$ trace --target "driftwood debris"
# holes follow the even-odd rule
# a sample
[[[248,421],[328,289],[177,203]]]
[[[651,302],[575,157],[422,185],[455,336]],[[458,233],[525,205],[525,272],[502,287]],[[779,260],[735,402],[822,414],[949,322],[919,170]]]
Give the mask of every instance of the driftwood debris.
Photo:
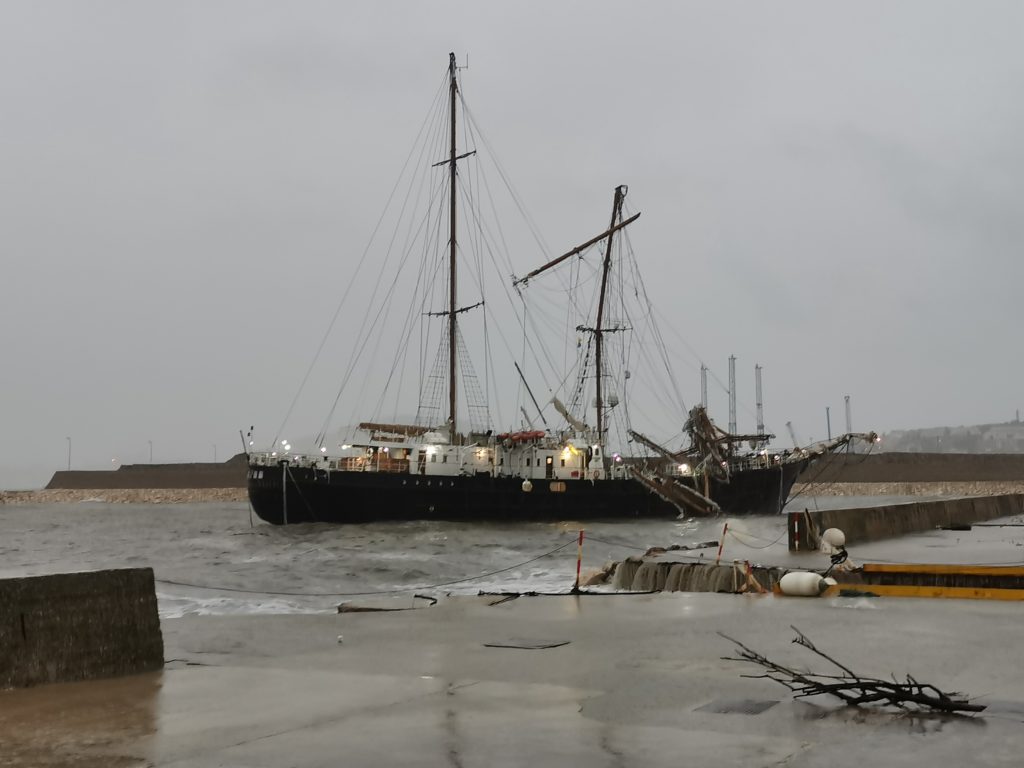
[[[791,627],[798,636],[791,642],[803,646],[841,670],[841,674],[833,675],[799,671],[775,662],[724,633],[718,634],[739,647],[738,656],[721,657],[726,660],[745,661],[762,667],[768,671],[759,675],[743,675],[743,677],[771,679],[787,687],[799,698],[826,694],[834,696],[852,706],[875,704],[905,709],[912,708],[942,712],[981,712],[986,706],[971,703],[963,694],[943,691],[933,685],[920,682],[908,674],[905,681],[891,681],[859,675],[816,647],[813,642],[796,627]]]

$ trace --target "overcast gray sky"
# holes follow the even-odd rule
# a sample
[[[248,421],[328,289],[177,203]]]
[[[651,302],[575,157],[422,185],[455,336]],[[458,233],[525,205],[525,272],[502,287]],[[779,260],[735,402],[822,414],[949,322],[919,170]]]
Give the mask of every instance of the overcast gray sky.
[[[0,7],[0,232],[3,296],[0,306],[0,487],[37,487],[66,462],[68,436],[76,469],[149,460],[194,460],[222,459],[239,449],[237,429],[253,424],[276,430],[443,75],[449,50],[470,58],[463,89],[546,240],[557,252],[601,231],[615,184],[629,184],[631,205],[644,213],[631,235],[655,301],[724,382],[728,354],[738,358],[741,429],[753,427],[753,365],[764,366],[767,423],[781,434],[790,419],[803,439],[824,437],[826,405],[841,432],[843,394],[851,394],[855,429],[891,429],[1010,420],[1024,404],[1020,301],[1024,236],[1024,6],[1017,2],[537,2],[533,3],[27,2],[9,0]],[[680,365],[688,401],[699,400],[699,377],[691,361]],[[710,402],[720,424],[727,420],[725,394],[715,389]],[[312,434],[321,425],[312,418],[293,427]]]

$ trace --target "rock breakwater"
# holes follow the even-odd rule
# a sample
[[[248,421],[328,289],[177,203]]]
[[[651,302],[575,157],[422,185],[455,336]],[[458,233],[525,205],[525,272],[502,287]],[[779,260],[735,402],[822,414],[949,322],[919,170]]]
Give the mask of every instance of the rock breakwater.
[[[28,491],[0,491],[0,504],[16,505],[35,504],[97,502],[111,504],[178,504],[212,502],[243,502],[247,500],[247,492],[244,488],[152,489],[51,489]]]

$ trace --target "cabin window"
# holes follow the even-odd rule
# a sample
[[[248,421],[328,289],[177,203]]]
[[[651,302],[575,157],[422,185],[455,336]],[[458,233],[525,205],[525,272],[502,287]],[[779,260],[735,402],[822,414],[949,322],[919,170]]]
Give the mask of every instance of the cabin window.
[[[549,490],[552,492],[566,492],[566,483],[562,481],[556,481],[549,484]]]
[[[437,459],[436,454],[432,454],[431,457],[431,462],[435,464]]]
[[[526,465],[527,467],[531,466],[531,458],[527,457],[526,461]]]
[[[442,463],[447,463],[447,461],[448,455],[446,454],[442,456]]]
[[[499,460],[499,466],[504,464],[504,457],[501,457]]]
[[[566,460],[563,458],[561,458],[560,461],[560,465],[561,467],[565,467],[566,465]]]

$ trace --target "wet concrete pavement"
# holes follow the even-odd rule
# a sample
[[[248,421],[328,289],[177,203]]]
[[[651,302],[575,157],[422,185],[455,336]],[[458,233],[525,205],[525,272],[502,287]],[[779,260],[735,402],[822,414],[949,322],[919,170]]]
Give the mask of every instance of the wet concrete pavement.
[[[811,599],[676,593],[672,594],[523,598],[491,606],[495,598],[458,597],[429,608],[401,612],[274,616],[190,617],[163,621],[168,663],[163,674],[0,692],[0,765],[11,766],[311,767],[316,766],[642,766],[714,764],[743,766],[1020,765],[1024,757],[1024,672],[1018,664],[1019,605],[973,601],[847,598]],[[722,631],[779,660],[820,669],[824,663],[790,642],[798,626],[822,648],[861,673],[883,677],[908,674],[991,705],[981,717],[921,716],[841,708],[829,698],[797,703],[777,682],[739,677],[760,670],[722,658],[732,647],[716,633]],[[487,643],[529,645],[563,641],[568,645],[538,650],[487,647]]]

